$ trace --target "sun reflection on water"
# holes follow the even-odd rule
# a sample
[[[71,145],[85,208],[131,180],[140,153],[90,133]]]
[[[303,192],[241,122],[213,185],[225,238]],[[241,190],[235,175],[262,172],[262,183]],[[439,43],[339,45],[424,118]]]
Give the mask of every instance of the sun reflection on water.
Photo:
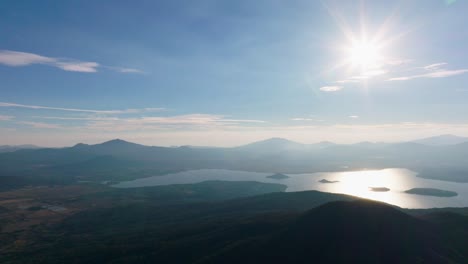
[[[184,184],[197,183],[210,180],[237,181],[254,181],[287,185],[286,192],[293,192],[313,190],[325,192],[346,194],[384,202],[406,208],[458,207],[468,207],[468,184],[457,183],[419,178],[416,172],[407,169],[397,168],[389,168],[380,170],[370,170],[339,172],[322,172],[298,174],[288,174],[289,178],[279,180],[268,178],[272,173],[265,173],[209,169],[187,171],[161,176],[156,176],[119,183],[113,187],[125,188],[177,184]],[[458,192],[458,197],[436,197],[408,194],[404,191],[417,187],[422,188],[436,188]],[[387,192],[378,192],[372,191],[371,187],[378,188],[389,188]]]
[[[385,169],[383,170],[368,170],[336,173],[331,175],[330,180],[338,180],[338,184],[330,184],[328,191],[338,193],[342,193],[369,199],[377,200],[388,203],[397,205],[408,204],[414,204],[412,197],[405,195],[395,195],[395,193],[401,193],[405,190],[405,186],[410,186],[411,182],[410,178],[399,170],[395,169]],[[388,191],[373,191],[372,188],[388,188]]]

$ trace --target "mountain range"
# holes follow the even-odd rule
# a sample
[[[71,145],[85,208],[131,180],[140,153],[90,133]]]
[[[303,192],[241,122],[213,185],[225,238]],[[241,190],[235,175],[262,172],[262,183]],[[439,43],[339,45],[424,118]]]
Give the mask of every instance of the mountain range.
[[[468,182],[468,143],[448,144],[422,144],[417,142],[389,143],[362,142],[357,144],[343,145],[326,142],[314,144],[303,144],[279,138],[275,138],[233,148],[164,147],[146,146],[117,139],[94,145],[82,144],[64,148],[23,149],[0,154],[0,200],[4,201],[0,206],[0,262],[9,264],[32,263],[259,263],[466,263],[468,256],[468,212],[466,208],[445,208],[412,210],[341,194],[325,193],[316,191],[284,192],[287,186],[277,183],[210,181],[198,183],[123,189],[109,187],[101,181],[122,181],[186,170],[212,168],[283,173],[330,171],[371,168],[404,167],[420,172],[419,176],[449,181]],[[15,188],[40,184],[34,188]]]
[[[53,183],[60,184],[75,182],[80,180],[95,181],[112,180],[117,181],[133,179],[193,169],[223,169],[283,173],[303,173],[367,169],[396,168],[407,168],[419,173],[420,177],[459,182],[468,182],[468,164],[465,159],[468,155],[468,141],[457,144],[428,144],[432,142],[446,142],[449,137],[453,143],[456,137],[460,142],[462,138],[451,136],[443,136],[414,142],[392,143],[380,143],[364,142],[356,144],[343,145],[326,142],[314,144],[303,144],[279,138],[274,138],[237,147],[227,148],[200,148],[187,146],[177,147],[168,147],[146,146],[117,139],[94,145],[78,144],[72,147],[58,148],[24,149],[0,154],[0,182],[4,188],[16,182],[35,184]],[[423,144],[417,142],[427,142]]]
[[[447,134],[443,135],[437,136],[416,140],[411,142],[422,144],[424,145],[439,146],[454,145],[463,143],[468,142],[468,137],[461,137],[453,135]]]
[[[12,152],[23,149],[37,149],[42,148],[34,145],[27,144],[25,145],[1,145],[0,148],[0,153],[5,152]]]

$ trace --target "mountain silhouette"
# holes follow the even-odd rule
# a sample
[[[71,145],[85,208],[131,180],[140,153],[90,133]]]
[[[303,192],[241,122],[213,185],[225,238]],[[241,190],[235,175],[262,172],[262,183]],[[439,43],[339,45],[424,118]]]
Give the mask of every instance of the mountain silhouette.
[[[228,260],[224,263],[237,263],[242,259],[244,263],[403,263],[447,263],[451,251],[441,246],[440,239],[428,223],[406,214],[388,205],[365,200],[359,200],[350,202],[342,201],[331,202],[308,211],[303,214],[290,224],[279,234],[269,239],[253,244],[247,244],[223,253],[205,263],[216,263],[222,260]]]

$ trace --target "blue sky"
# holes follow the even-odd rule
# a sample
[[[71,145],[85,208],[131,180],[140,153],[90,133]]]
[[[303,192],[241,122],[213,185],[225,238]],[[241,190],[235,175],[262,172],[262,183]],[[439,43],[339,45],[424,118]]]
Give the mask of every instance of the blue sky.
[[[271,137],[283,137],[308,143],[326,140],[344,143],[363,141],[397,141],[447,133],[468,136],[468,32],[468,1],[429,0],[401,1],[245,1],[67,1],[5,1],[0,4],[0,144],[17,144],[30,143],[46,146],[72,145],[78,142],[94,143],[114,138],[120,138],[151,145],[208,145],[231,146]],[[356,41],[361,48],[356,56]]]

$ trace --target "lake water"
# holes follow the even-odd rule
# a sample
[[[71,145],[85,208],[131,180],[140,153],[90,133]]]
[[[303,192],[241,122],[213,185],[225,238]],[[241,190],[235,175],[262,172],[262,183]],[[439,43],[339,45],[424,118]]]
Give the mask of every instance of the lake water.
[[[278,183],[287,185],[287,192],[291,192],[309,190],[316,190],[324,192],[339,193],[347,194],[380,201],[406,208],[460,207],[468,207],[468,183],[457,183],[419,178],[415,172],[405,169],[393,169],[342,172],[332,172],[297,174],[285,174],[291,178],[283,179],[273,179],[265,177],[274,173],[263,173],[212,169],[194,170],[159,176],[144,178],[131,181],[122,182],[112,187],[127,188],[163,185],[197,183],[210,180],[239,181],[255,181],[269,183]],[[404,193],[404,191],[413,188],[435,188],[457,192],[459,196],[451,197],[438,197],[417,195]],[[369,187],[386,187],[391,190],[387,192],[372,192]],[[340,181],[335,183],[320,183],[321,178],[331,181]]]

